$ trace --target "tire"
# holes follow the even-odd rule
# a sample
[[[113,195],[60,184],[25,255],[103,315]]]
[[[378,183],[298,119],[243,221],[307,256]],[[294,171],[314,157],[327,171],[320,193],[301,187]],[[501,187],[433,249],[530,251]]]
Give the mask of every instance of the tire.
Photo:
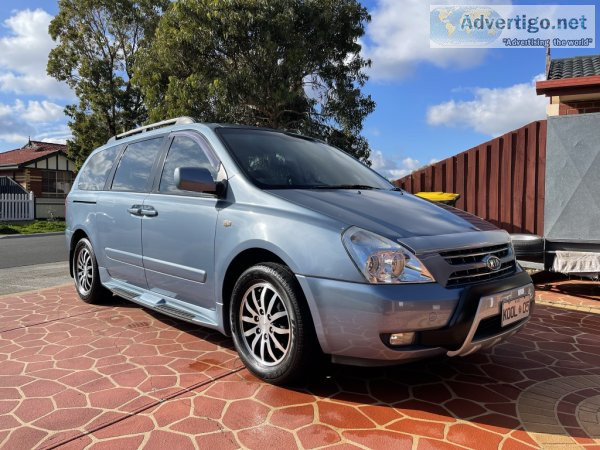
[[[544,254],[544,239],[539,236],[531,234],[511,234],[511,239],[515,253],[516,258],[519,260],[538,262],[542,262]]]
[[[320,358],[321,354],[317,344],[311,317],[299,285],[292,272],[285,266],[274,263],[262,263],[244,271],[234,286],[231,299],[230,320],[233,339],[237,351],[248,370],[261,379],[273,384],[288,384],[298,380],[305,376]]]
[[[86,238],[82,238],[77,243],[73,252],[73,276],[77,292],[80,298],[85,302],[91,304],[99,304],[104,302],[113,295],[101,285],[99,276],[97,263],[91,242]]]

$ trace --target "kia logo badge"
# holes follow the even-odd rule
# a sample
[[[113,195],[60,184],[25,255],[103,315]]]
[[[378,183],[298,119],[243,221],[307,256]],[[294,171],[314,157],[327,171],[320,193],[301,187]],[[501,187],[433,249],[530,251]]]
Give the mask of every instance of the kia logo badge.
[[[489,270],[493,271],[498,271],[501,267],[501,261],[498,257],[491,255],[487,255],[483,260]]]

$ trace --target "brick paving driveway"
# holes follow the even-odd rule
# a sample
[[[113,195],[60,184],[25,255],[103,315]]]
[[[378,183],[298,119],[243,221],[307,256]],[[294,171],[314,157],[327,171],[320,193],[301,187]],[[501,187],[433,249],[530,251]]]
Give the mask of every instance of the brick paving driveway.
[[[146,448],[188,449],[331,447],[338,448],[504,448],[600,448],[600,315],[591,311],[575,311],[539,305],[525,330],[492,350],[457,359],[426,362],[386,369],[366,369],[338,366],[326,367],[318,380],[292,390],[261,383],[244,370],[227,337],[161,316],[114,297],[107,306],[97,307],[80,303],[72,286],[62,287],[0,297],[0,448]]]

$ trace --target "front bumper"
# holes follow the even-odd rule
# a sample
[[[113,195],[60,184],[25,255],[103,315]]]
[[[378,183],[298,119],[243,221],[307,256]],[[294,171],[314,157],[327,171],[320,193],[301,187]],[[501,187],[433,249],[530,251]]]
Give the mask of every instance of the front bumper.
[[[505,278],[455,289],[447,289],[436,283],[404,285],[373,285],[310,277],[297,276],[309,304],[317,335],[323,351],[332,355],[334,362],[359,365],[379,365],[392,364],[440,355],[463,356],[495,344],[513,334],[525,325],[533,310],[534,292],[530,277],[524,271]],[[507,292],[522,287],[530,296],[530,313],[529,317],[504,328],[500,327],[500,303],[506,299]],[[394,347],[389,345],[387,339],[391,333],[415,332],[416,338],[413,345]]]

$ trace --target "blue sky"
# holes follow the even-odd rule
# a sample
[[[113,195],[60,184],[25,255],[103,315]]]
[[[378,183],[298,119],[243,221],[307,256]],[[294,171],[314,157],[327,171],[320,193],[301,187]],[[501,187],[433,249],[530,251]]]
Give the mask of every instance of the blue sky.
[[[376,111],[365,121],[364,134],[370,142],[374,167],[385,175],[394,178],[433,160],[439,160],[469,148],[502,133],[544,116],[546,100],[535,96],[533,80],[545,71],[544,49],[429,49],[429,3],[421,0],[364,0],[373,18],[362,41],[364,54],[374,60],[366,90],[377,103]],[[74,100],[69,89],[44,75],[45,58],[53,43],[47,35],[47,24],[59,7],[55,0],[2,0],[0,4],[0,151],[16,148],[24,144],[28,136],[37,139],[60,141],[70,136],[62,108]],[[562,57],[598,53],[597,49],[552,49],[552,57]],[[511,2],[515,4],[569,4],[565,2],[524,0]],[[438,0],[432,4],[448,3],[465,4],[475,2]],[[576,4],[595,4],[594,0],[578,0]],[[489,0],[478,3],[495,3]],[[495,1],[504,4],[509,1]]]

